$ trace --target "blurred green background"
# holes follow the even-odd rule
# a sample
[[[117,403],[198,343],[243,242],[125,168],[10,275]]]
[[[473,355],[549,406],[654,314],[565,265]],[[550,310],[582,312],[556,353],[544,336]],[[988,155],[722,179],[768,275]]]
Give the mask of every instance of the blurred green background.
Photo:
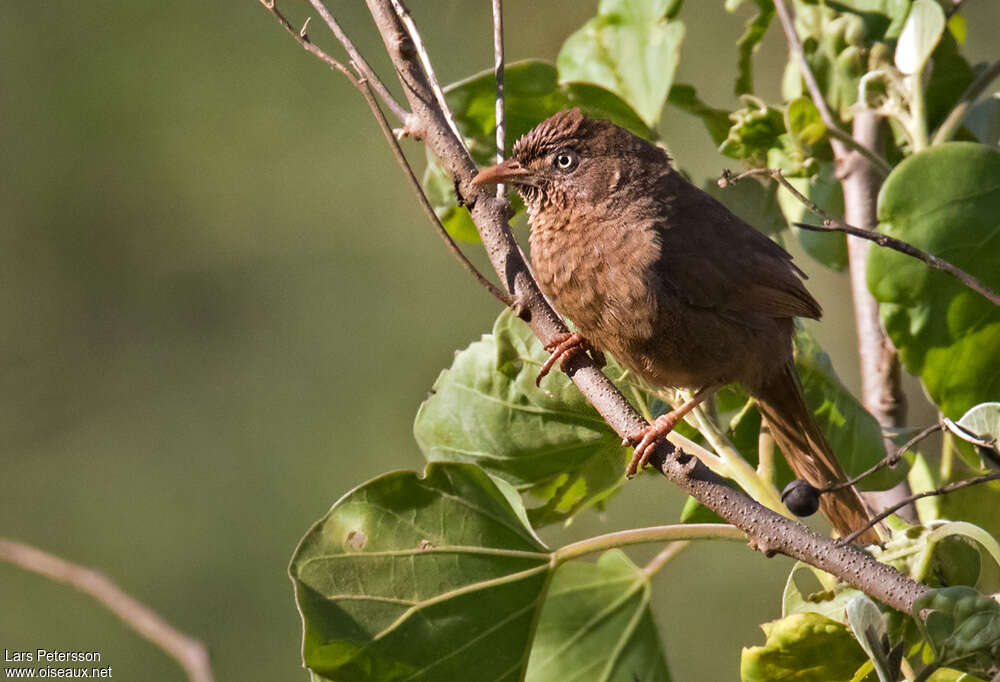
[[[0,28],[0,401],[0,532],[101,570],[180,628],[210,645],[217,680],[303,680],[298,653],[300,628],[285,567],[299,537],[344,491],[386,470],[423,467],[410,430],[417,407],[453,352],[488,330],[499,308],[449,257],[421,212],[358,93],[295,45],[258,2],[47,1],[6,2]],[[763,641],[756,623],[777,617],[780,592],[790,561],[767,560],[740,545],[717,543],[690,547],[658,575],[655,610],[676,680],[735,679],[740,647]],[[183,680],[176,665],[84,595],[7,565],[0,565],[0,648],[97,649],[119,680]],[[689,27],[678,80],[696,84],[707,102],[734,106],[735,44],[746,16],[724,14],[720,2],[690,1],[680,14]],[[412,0],[411,7],[445,83],[491,65],[489,2]],[[561,42],[595,12],[596,2],[506,2],[508,58],[555,58]],[[625,527],[672,522],[682,496],[655,477],[634,481],[603,516],[592,515],[546,536],[553,544]],[[846,279],[803,260],[828,317],[818,330],[848,385],[858,386]],[[699,181],[726,167],[699,122],[668,107],[661,129],[680,164]],[[362,3],[339,0],[329,5],[383,74],[390,75]],[[970,3],[968,54],[973,61],[987,58],[1000,9],[983,1]],[[775,96],[785,47],[773,27],[758,59],[758,86]],[[307,15],[304,1],[286,0],[285,9],[300,21]],[[313,22],[313,37],[329,45],[321,25]],[[409,142],[412,155],[422,166],[422,149]],[[913,420],[931,414],[915,403]]]

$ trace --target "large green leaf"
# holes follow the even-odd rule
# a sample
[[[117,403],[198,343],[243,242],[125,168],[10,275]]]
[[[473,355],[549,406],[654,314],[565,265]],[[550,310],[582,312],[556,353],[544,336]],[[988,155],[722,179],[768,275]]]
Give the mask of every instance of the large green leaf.
[[[508,310],[499,315],[492,332],[457,354],[451,367],[440,374],[430,396],[420,407],[414,425],[415,438],[428,461],[457,461],[473,463],[514,485],[521,492],[531,491],[542,498],[544,506],[532,511],[533,523],[552,522],[571,515],[606,498],[624,482],[624,453],[619,439],[566,376],[556,369],[545,378],[540,388],[535,386],[536,375],[548,355],[526,325]]]
[[[593,82],[618,94],[634,108],[648,125],[655,126],[658,122],[680,58],[680,48],[684,35],[684,24],[669,19],[681,3],[677,0],[601,0],[597,15],[565,41],[557,60],[561,80]]]
[[[429,465],[424,479],[411,472],[387,473],[346,494],[303,538],[289,568],[304,626],[303,663],[319,676],[344,682],[413,680],[422,682],[458,680],[519,681],[551,568],[550,555],[531,530],[517,496],[471,465]]]
[[[596,563],[571,562],[558,569],[549,588],[528,666],[527,682],[635,682],[668,682],[670,678],[649,605],[651,592],[650,577],[617,549],[603,554]]]
[[[930,269],[920,261],[888,249],[872,249],[867,272],[870,291],[881,304],[882,320],[908,371],[920,376],[933,400],[948,417],[956,418],[973,405],[1000,397],[1000,309],[947,274]],[[888,177],[880,193],[878,210],[882,231],[947,260],[996,289],[1000,288],[1000,150],[973,143],[951,143],[926,150],[901,162]]]
[[[868,659],[846,626],[816,613],[798,613],[761,626],[767,637],[766,645],[742,649],[741,678],[746,682],[785,680],[800,682],[848,682],[853,679],[855,671]]]
[[[913,605],[913,614],[926,638],[931,644],[937,662],[987,679],[994,679],[1000,667],[1000,604],[989,596],[983,595],[970,587],[957,586],[928,591],[916,599]]]

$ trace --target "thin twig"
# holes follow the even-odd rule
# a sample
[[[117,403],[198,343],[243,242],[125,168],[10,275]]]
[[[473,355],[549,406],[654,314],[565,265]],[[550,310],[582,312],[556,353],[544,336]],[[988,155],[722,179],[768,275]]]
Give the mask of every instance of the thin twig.
[[[152,610],[125,592],[106,576],[92,569],[78,565],[29,545],[0,537],[0,560],[16,565],[26,570],[71,586],[90,595],[118,616],[127,625],[177,661],[192,682],[214,682],[207,648],[200,642],[178,631]]]
[[[373,95],[370,83],[364,76],[364,66],[356,62],[351,62],[358,75],[310,41],[304,27],[298,32],[283,14],[277,8],[274,0],[259,0],[275,16],[290,35],[306,50],[344,75],[352,85],[361,93],[390,144],[395,157],[417,193],[419,201],[448,248],[460,262],[489,292],[506,306],[512,305],[510,296],[490,282],[468,259],[448,233],[434,211],[400,146],[396,137]],[[331,16],[330,21],[336,23]]]
[[[968,87],[959,99],[959,103],[955,106],[944,121],[938,128],[932,139],[932,145],[938,145],[950,139],[965,117],[969,109],[978,97],[986,90],[990,83],[1000,75],[1000,60],[998,60],[980,74]]]
[[[391,4],[396,15],[406,31],[408,37],[417,55],[435,99],[451,131],[466,149],[465,141],[459,130],[435,73],[425,46],[410,13],[401,0],[391,0]]]
[[[912,438],[894,450],[870,468],[847,481],[834,484],[821,489],[819,493],[833,492],[850,486],[886,466],[893,466],[899,462],[903,453],[928,436],[945,428],[944,423],[937,423],[923,429]]]
[[[863,527],[856,530],[847,536],[837,541],[839,546],[847,546],[870,527],[886,518],[902,507],[926,497],[942,495],[950,493],[960,489],[1000,479],[1000,471],[998,471],[944,485],[940,488],[911,495],[890,506],[874,517]]]
[[[451,252],[474,277],[496,298],[508,308],[512,303],[511,297],[488,280],[465,255],[442,224],[401,148],[399,142],[385,116],[379,107],[366,80],[361,80],[361,91],[369,105],[386,139],[389,143],[395,157],[418,197],[420,204]]]
[[[908,243],[882,233],[852,226],[826,212],[802,194],[785,178],[780,169],[756,168],[737,174],[725,170],[718,182],[720,187],[725,187],[745,177],[754,176],[769,177],[777,181],[797,199],[815,213],[824,219],[824,224],[820,226],[797,222],[792,224],[801,229],[820,232],[841,232],[871,241],[883,247],[890,248],[920,260],[930,267],[950,274],[994,304],[1000,307],[1000,295],[977,278],[955,266],[949,262],[915,247]]]
[[[307,19],[301,30],[296,29],[277,7],[276,0],[260,0],[261,4],[273,14],[285,29],[296,41],[299,45],[332,68],[345,75],[354,87],[358,87],[357,80],[352,72],[342,63],[334,58],[310,41],[306,29],[309,23]]]
[[[355,65],[360,75],[367,80],[373,89],[398,119],[405,125],[409,123],[410,113],[395,98],[369,64],[359,52],[350,38],[343,30],[321,0],[308,0],[346,51],[349,57],[350,62]]]
[[[892,166],[885,159],[857,141],[848,133],[837,127],[828,127],[827,131],[830,136],[839,140],[846,145],[863,156],[882,177],[887,177],[892,170]]]
[[[502,0],[492,0],[492,6],[494,25],[494,43],[495,65],[496,95],[496,107],[495,111],[496,123],[496,160],[499,164],[504,160],[506,124],[505,119],[504,92],[504,43],[502,9]],[[496,189],[497,198],[503,198],[505,193],[504,183],[498,183]]]

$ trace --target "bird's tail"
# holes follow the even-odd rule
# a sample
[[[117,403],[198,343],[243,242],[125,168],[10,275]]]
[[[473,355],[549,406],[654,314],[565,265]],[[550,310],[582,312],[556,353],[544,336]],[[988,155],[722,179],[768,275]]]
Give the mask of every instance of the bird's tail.
[[[805,404],[803,390],[793,363],[789,364],[755,392],[760,411],[778,445],[796,476],[819,488],[846,480],[846,476],[822,431]],[[856,489],[852,486],[820,496],[820,507],[838,533],[844,536],[866,525],[871,515]],[[875,543],[879,541],[878,533],[871,527],[858,539],[866,543]]]

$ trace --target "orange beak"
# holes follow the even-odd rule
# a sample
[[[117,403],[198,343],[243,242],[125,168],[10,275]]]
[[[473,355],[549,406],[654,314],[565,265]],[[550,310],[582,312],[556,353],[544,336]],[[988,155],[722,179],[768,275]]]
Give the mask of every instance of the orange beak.
[[[501,183],[524,184],[532,184],[534,174],[532,170],[524,167],[514,159],[509,159],[499,164],[481,169],[472,181],[473,185],[493,185]]]

